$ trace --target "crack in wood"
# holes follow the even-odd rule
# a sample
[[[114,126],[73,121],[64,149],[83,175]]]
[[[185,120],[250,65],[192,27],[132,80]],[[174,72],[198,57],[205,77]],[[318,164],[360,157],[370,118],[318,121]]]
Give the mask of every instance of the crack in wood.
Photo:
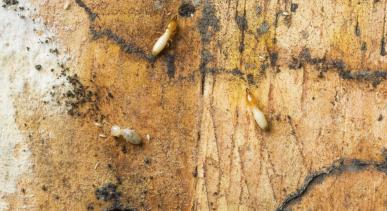
[[[383,162],[374,161],[372,160],[350,159],[346,158],[342,158],[333,162],[330,166],[323,168],[323,169],[312,173],[307,176],[306,177],[303,184],[294,192],[288,195],[280,204],[276,210],[279,211],[285,210],[292,204],[299,200],[316,184],[325,180],[328,176],[338,175],[344,172],[348,172],[361,171],[371,168],[373,168],[387,175],[387,153],[385,149],[383,153],[384,158]]]
[[[368,70],[360,70],[356,71],[347,69],[346,65],[343,60],[339,59],[328,59],[324,56],[323,58],[318,58],[312,57],[308,48],[304,48],[299,54],[298,57],[293,57],[291,63],[287,66],[291,69],[299,69],[304,67],[308,64],[316,67],[316,70],[320,73],[319,77],[324,77],[324,74],[329,70],[337,70],[335,71],[339,76],[341,78],[347,80],[366,81],[370,81],[374,87],[377,87],[383,80],[387,79],[387,70],[376,70],[372,71]]]
[[[136,56],[149,62],[154,62],[155,58],[145,53],[145,51],[139,47],[132,43],[128,42],[124,39],[109,29],[104,29],[98,30],[94,27],[90,26],[90,31],[91,35],[92,33],[93,39],[98,39],[102,37],[105,37],[110,40],[117,44],[125,53],[132,54],[136,55]]]
[[[98,17],[97,13],[96,13],[81,0],[75,0],[76,4],[80,7],[84,9],[84,10],[87,14],[90,21],[94,21],[96,18],[97,17]]]

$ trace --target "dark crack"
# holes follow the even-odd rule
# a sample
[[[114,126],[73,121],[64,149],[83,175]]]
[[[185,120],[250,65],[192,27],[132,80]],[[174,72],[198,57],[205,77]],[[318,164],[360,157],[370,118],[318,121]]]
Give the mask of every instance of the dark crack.
[[[385,174],[387,174],[387,153],[385,149],[383,152],[384,161],[380,162],[356,159],[347,159],[343,158],[333,162],[333,164],[323,169],[310,174],[305,179],[303,184],[294,192],[288,195],[279,206],[276,211],[286,210],[290,205],[299,200],[315,185],[324,181],[327,177],[341,174],[344,172],[352,172],[363,171],[372,168]]]
[[[75,0],[75,1],[79,7],[83,8],[85,12],[86,12],[88,16],[90,21],[94,21],[96,19],[97,15],[94,11],[90,8],[81,0]]]
[[[117,44],[124,52],[129,54],[133,54],[142,59],[145,59],[146,61],[153,62],[155,58],[145,53],[145,51],[139,47],[134,44],[127,41],[109,29],[106,29],[98,30],[93,27],[90,27],[90,31],[93,37],[93,39],[98,39],[102,37],[105,37],[110,40]]]
[[[366,70],[352,71],[354,70],[348,70],[344,62],[340,59],[328,59],[324,57],[322,58],[314,58],[310,53],[309,49],[305,48],[299,53],[299,57],[293,57],[291,63],[289,64],[289,68],[294,69],[298,69],[304,67],[306,64],[315,66],[320,73],[320,76],[323,77],[325,73],[329,70],[336,70],[339,75],[342,79],[350,80],[365,81],[370,81],[374,87],[377,87],[381,82],[387,78],[387,70],[378,70],[374,71]]]
[[[127,41],[117,34],[115,33],[110,29],[98,29],[95,27],[91,25],[90,28],[90,32],[93,37],[93,39],[98,39],[102,37],[106,37],[107,39],[111,40],[121,47],[121,48],[124,52],[129,54],[133,54],[142,59],[144,59],[149,62],[154,62],[155,58],[145,53],[145,51],[133,43],[131,43]],[[84,10],[87,14],[89,18],[90,22],[94,22],[94,21],[98,15],[89,7],[81,0],[75,0],[78,6],[84,9]]]

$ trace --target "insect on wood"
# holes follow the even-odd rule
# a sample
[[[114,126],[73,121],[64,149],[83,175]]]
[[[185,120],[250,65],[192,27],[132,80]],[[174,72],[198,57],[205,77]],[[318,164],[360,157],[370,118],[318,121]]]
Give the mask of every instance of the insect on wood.
[[[141,138],[135,130],[130,129],[126,128],[122,129],[117,125],[113,125],[111,129],[111,135],[116,137],[120,137],[121,136],[128,142],[132,144],[133,144],[137,145],[142,143],[142,139]]]
[[[161,53],[161,51],[167,47],[173,38],[176,33],[178,24],[177,21],[177,16],[174,16],[169,22],[167,28],[161,37],[157,40],[152,49],[152,55],[155,56],[156,56]]]
[[[268,130],[268,123],[263,112],[259,109],[258,105],[258,101],[251,93],[247,88],[246,90],[246,97],[247,105],[249,109],[252,113],[255,120],[259,127],[263,130]]]

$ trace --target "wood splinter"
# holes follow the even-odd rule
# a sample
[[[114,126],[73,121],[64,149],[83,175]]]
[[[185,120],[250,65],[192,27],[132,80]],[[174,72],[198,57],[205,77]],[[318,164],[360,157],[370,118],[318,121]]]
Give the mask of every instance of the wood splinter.
[[[252,113],[255,120],[259,127],[263,130],[269,130],[268,123],[263,112],[259,109],[257,100],[251,93],[247,88],[246,91],[246,97],[247,105],[249,109]]]

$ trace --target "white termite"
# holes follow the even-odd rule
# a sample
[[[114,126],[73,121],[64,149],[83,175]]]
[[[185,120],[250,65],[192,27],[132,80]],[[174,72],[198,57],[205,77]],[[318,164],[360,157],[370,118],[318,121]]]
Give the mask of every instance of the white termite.
[[[251,94],[249,90],[246,90],[246,96],[247,104],[249,108],[252,113],[255,120],[259,127],[263,130],[268,130],[268,123],[263,112],[259,109],[257,99]]]
[[[167,47],[170,41],[171,41],[175,34],[177,29],[177,16],[174,16],[169,22],[166,30],[161,37],[157,40],[152,49],[152,52],[151,52],[153,56],[157,56],[161,51]]]
[[[113,125],[111,129],[111,135],[116,137],[120,137],[121,136],[128,142],[132,144],[133,144],[137,145],[142,143],[142,139],[141,138],[135,130],[130,129],[126,128],[122,129],[117,125]]]

